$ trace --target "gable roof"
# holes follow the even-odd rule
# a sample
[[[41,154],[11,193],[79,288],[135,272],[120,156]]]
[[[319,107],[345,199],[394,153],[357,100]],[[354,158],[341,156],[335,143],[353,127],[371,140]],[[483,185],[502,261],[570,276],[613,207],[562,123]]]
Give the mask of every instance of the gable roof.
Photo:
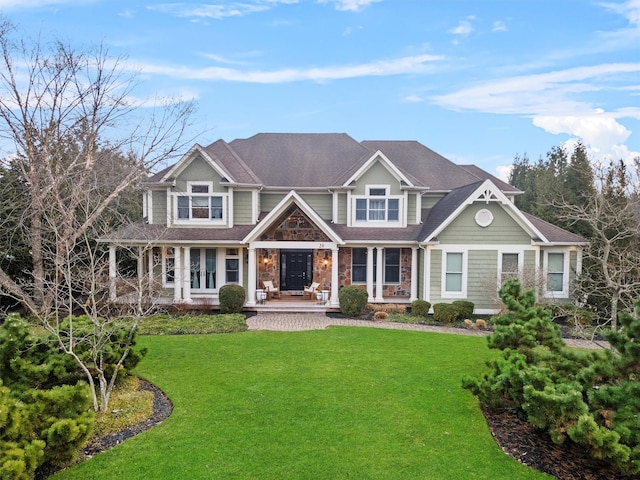
[[[293,134],[261,133],[247,139],[238,139],[230,142],[230,146],[261,180],[262,184],[268,187],[301,188],[326,187],[330,185],[337,185],[336,179],[346,168],[369,157],[371,152],[347,134]]]
[[[270,228],[291,205],[295,204],[309,219],[317,227],[332,241],[338,244],[344,243],[342,239],[330,227],[294,190],[291,190],[258,224],[244,238],[243,243],[247,243],[257,240],[266,230]]]

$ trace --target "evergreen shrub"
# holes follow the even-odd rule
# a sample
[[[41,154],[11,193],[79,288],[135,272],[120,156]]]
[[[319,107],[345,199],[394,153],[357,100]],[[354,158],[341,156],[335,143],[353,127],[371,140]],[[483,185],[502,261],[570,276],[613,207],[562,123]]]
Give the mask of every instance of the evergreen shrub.
[[[433,317],[435,321],[446,324],[451,324],[460,317],[460,313],[459,308],[455,305],[447,303],[437,303],[433,305]]]
[[[465,319],[469,319],[473,315],[474,307],[474,303],[470,301],[464,300],[457,300],[452,302],[452,305],[456,306],[459,312],[457,320]]]
[[[242,286],[235,284],[226,284],[221,287],[219,291],[220,311],[222,313],[241,313],[246,299],[246,291]]]
[[[411,311],[412,315],[420,317],[427,318],[431,307],[430,303],[424,300],[414,300],[411,304]]]
[[[349,285],[340,289],[338,297],[340,306],[341,313],[346,316],[351,317],[357,317],[362,315],[367,307],[368,295],[367,291],[362,287],[355,285]]]

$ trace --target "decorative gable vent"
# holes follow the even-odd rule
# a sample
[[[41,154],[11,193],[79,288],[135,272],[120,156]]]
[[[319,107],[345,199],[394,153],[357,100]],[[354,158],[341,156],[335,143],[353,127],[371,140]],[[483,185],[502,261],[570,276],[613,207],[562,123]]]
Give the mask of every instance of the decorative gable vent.
[[[500,200],[491,189],[487,188],[487,189],[483,190],[478,196],[476,200],[484,201],[487,203],[500,201]]]

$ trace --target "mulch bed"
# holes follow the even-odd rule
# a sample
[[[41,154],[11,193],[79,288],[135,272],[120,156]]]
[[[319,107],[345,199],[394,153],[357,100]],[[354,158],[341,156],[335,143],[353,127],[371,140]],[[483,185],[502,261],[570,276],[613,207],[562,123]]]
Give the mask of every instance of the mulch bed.
[[[158,388],[152,384],[144,380],[140,379],[139,389],[154,392],[153,408],[154,412],[150,418],[138,424],[125,429],[121,431],[98,438],[93,440],[84,447],[81,454],[86,460],[94,455],[110,448],[137,434],[149,429],[154,426],[160,423],[171,414],[173,407],[172,403],[164,393]]]
[[[509,412],[494,413],[484,410],[484,414],[494,438],[503,451],[522,463],[553,476],[560,480],[640,480],[640,475],[624,476],[619,474],[604,462],[591,458],[583,447],[570,441],[560,445],[553,443],[549,435],[522,420],[516,414]]]

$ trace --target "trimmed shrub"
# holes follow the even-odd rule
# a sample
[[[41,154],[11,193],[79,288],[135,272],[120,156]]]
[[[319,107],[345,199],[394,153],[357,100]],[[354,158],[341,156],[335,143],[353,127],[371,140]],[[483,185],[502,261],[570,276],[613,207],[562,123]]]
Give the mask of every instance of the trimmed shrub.
[[[378,321],[384,321],[388,319],[389,318],[389,314],[385,311],[376,311],[374,315],[374,319]]]
[[[452,304],[444,303],[438,303],[433,305],[434,314],[433,316],[436,321],[441,323],[448,324],[452,323],[459,318],[459,310],[457,306]]]
[[[360,316],[364,313],[367,306],[368,294],[366,290],[356,285],[349,285],[351,286],[346,286],[340,290],[338,295],[340,307],[340,309],[343,315],[351,317],[356,317]]]
[[[432,304],[424,300],[414,300],[411,304],[411,311],[412,315],[427,318],[428,314]]]
[[[221,287],[219,291],[220,311],[222,313],[242,313],[242,309],[246,299],[246,294],[245,290],[242,286],[235,284],[226,284]]]
[[[459,312],[458,320],[462,319],[466,319],[470,318],[473,314],[474,308],[474,303],[470,301],[462,300],[456,300],[451,303],[458,308]]]

